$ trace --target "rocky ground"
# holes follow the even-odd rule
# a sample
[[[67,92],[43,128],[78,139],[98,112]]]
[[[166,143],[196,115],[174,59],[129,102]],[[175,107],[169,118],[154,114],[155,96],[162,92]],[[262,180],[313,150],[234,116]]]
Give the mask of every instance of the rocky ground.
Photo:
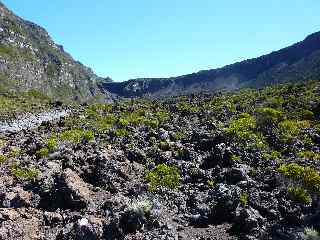
[[[317,81],[303,84],[277,86],[260,90],[244,90],[239,92],[210,95],[185,96],[160,100],[131,100],[107,104],[84,105],[72,108],[70,115],[41,123],[38,127],[16,131],[3,131],[0,136],[0,239],[84,239],[223,239],[275,239],[284,240],[319,239],[320,221],[319,203],[320,183],[320,145],[320,85]]]

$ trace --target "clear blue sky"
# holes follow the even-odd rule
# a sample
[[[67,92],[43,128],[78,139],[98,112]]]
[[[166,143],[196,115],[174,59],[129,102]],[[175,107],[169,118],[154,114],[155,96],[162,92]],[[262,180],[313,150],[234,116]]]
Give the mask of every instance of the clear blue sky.
[[[217,67],[270,52],[304,39],[308,34],[320,30],[320,0],[269,0],[265,1],[249,0],[105,0],[55,0],[51,1],[35,0],[4,0],[3,2],[18,15],[45,27],[56,42],[63,45],[66,51],[70,53],[74,58],[91,67],[99,75],[112,77],[116,82],[138,77],[163,77],[179,75]]]

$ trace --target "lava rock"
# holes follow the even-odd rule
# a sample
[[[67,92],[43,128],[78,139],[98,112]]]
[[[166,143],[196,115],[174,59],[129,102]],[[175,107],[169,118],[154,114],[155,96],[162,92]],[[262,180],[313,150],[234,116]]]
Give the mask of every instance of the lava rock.
[[[32,202],[33,198],[33,194],[29,192],[25,191],[21,188],[19,187],[15,187],[17,188],[12,189],[12,191],[6,193],[4,197],[3,204],[4,207],[10,208],[14,208],[29,207],[33,205]]]
[[[257,210],[250,207],[248,208],[244,208],[240,206],[236,209],[236,213],[235,222],[237,223],[237,227],[241,229],[241,231],[253,236],[258,237],[265,229],[265,220]]]
[[[60,185],[61,184],[62,193],[64,193],[65,199],[67,201],[66,204],[76,209],[80,209],[86,207],[89,202],[90,202],[91,196],[91,192],[89,189],[88,184],[85,183],[75,172],[70,169],[67,169],[62,173]]]
[[[78,221],[75,228],[75,240],[94,240],[98,239],[98,237],[93,226],[89,223],[88,219],[84,218],[83,218],[79,220]]]
[[[223,184],[219,183],[213,190],[209,192],[209,199],[210,203],[209,204],[211,208],[211,216],[212,220],[220,222],[222,221],[229,220],[229,219],[234,217],[235,215],[235,211],[240,201],[239,202],[241,192],[242,192],[240,188],[236,186]]]

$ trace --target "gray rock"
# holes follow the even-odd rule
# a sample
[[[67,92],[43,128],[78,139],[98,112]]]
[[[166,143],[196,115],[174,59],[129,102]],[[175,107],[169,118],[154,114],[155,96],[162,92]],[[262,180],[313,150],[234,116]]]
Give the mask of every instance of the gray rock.
[[[265,220],[261,215],[258,210],[254,209],[250,207],[248,208],[244,208],[240,206],[236,209],[236,213],[235,222],[237,222],[238,226],[242,231],[247,233],[251,235],[258,236],[265,230]]]
[[[93,226],[89,223],[88,219],[84,218],[83,218],[79,220],[78,221],[75,229],[75,240],[94,240],[98,239],[98,237]]]
[[[214,189],[209,192],[209,204],[211,208],[211,217],[217,221],[226,220],[235,216],[235,211],[240,202],[239,200],[241,192],[242,192],[240,188],[234,185],[218,184]]]
[[[4,207],[11,208],[15,208],[28,207],[32,206],[33,194],[29,192],[25,191],[21,188],[19,187],[15,187],[17,188],[12,189],[12,191],[6,193],[4,197],[3,204]]]
[[[61,192],[64,192],[67,203],[66,204],[71,206],[77,209],[85,208],[90,201],[91,197],[91,191],[89,190],[89,186],[73,171],[71,169],[67,169],[62,173],[61,180],[61,185],[60,187],[64,190]]]

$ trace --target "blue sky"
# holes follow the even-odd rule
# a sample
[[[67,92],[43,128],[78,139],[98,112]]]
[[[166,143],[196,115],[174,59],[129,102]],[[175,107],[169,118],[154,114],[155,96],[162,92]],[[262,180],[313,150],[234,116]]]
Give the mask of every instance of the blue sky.
[[[76,59],[89,66],[100,76],[111,76],[116,82],[138,77],[165,77],[185,74],[207,69],[219,67],[238,61],[258,56],[287,46],[303,39],[309,34],[320,30],[320,0],[270,0],[266,1],[248,0],[109,0],[56,0],[52,1],[34,0],[2,0],[6,5],[17,14],[46,28],[54,40],[61,45]]]

